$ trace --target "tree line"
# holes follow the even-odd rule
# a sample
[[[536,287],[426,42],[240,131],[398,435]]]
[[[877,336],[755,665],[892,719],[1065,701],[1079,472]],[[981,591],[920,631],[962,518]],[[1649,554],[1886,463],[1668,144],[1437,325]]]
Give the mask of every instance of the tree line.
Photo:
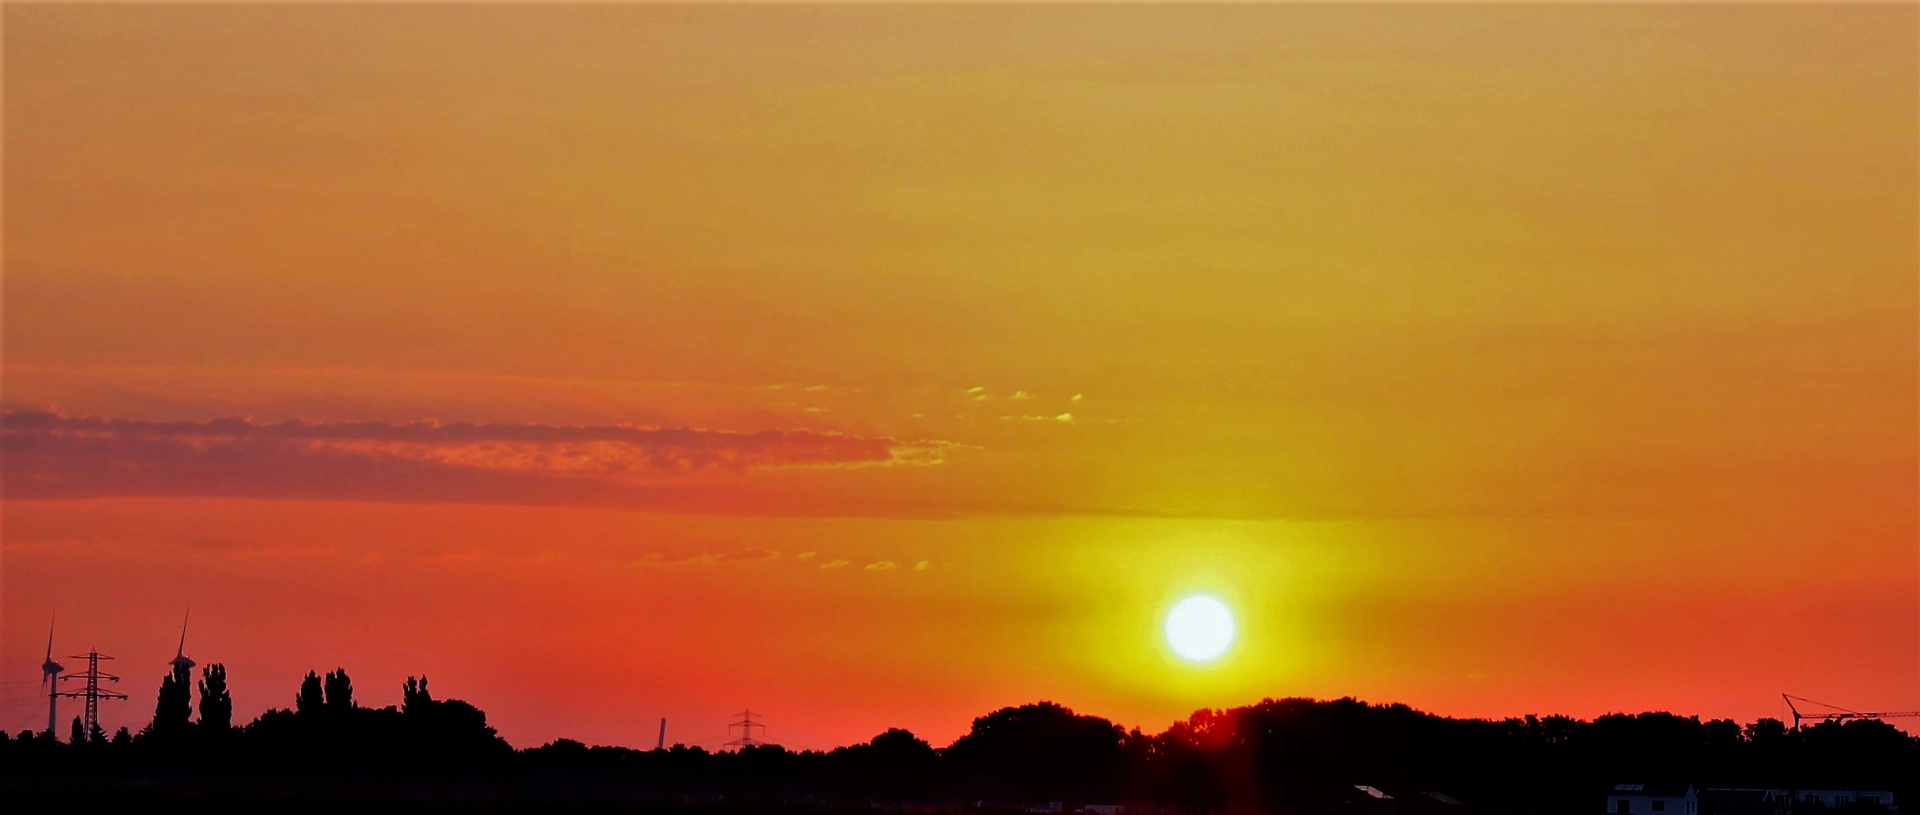
[[[183,665],[163,678],[151,723],[138,732],[87,733],[77,717],[64,742],[50,733],[0,734],[0,783],[16,790],[36,785],[124,783],[198,790],[259,789],[457,790],[555,798],[782,803],[787,805],[1072,807],[1114,803],[1178,812],[1378,813],[1380,802],[1356,795],[1356,784],[1392,792],[1401,813],[1596,813],[1613,784],[1625,781],[1784,789],[1845,788],[1893,791],[1897,801],[1914,802],[1920,741],[1881,721],[1821,722],[1796,731],[1771,718],[1747,724],[1664,713],[1611,714],[1588,720],[1557,716],[1484,720],[1438,717],[1403,705],[1287,698],[1222,710],[1202,710],[1154,735],[1045,701],[981,715],[955,742],[939,748],[903,729],[890,729],[863,743],[822,751],[796,751],[772,744],[719,753],[682,745],[656,751],[591,745],[565,739],[517,751],[497,735],[480,709],[461,700],[433,698],[426,677],[407,678],[399,706],[361,707],[345,669],[305,675],[289,708],[272,708],[245,725],[235,725],[224,665],[203,667],[197,683]]]

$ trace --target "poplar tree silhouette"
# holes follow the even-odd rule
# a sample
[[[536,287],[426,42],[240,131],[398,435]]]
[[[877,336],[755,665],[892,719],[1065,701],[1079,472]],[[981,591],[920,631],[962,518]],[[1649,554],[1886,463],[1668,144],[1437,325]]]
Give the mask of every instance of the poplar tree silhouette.
[[[149,728],[151,734],[160,737],[172,737],[184,732],[190,727],[192,682],[190,670],[183,665],[176,665],[163,680],[159,692],[154,719]]]
[[[296,713],[308,715],[317,714],[324,708],[324,698],[321,678],[314,671],[309,671],[303,679],[296,698]]]
[[[231,729],[232,703],[227,684],[224,665],[216,663],[204,667],[199,685],[200,698],[199,707],[201,729],[213,733],[224,733]]]
[[[69,744],[75,745],[79,745],[84,743],[86,739],[86,731],[81,717],[77,716],[72,719],[69,740]]]
[[[403,715],[417,716],[425,713],[433,701],[427,686],[427,678],[423,675],[417,680],[409,675],[403,686],[403,700],[401,708]]]
[[[325,706],[329,711],[342,712],[353,709],[352,683],[344,668],[336,668],[336,670],[328,673],[324,679]]]

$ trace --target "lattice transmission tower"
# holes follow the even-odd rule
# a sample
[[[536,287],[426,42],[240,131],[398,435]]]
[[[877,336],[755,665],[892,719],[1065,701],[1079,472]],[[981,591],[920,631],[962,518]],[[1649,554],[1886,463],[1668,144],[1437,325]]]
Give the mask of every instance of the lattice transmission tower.
[[[59,680],[82,679],[86,682],[80,690],[60,692],[54,695],[85,700],[83,722],[84,732],[91,734],[98,731],[98,707],[101,700],[124,700],[129,698],[124,694],[105,689],[100,686],[101,679],[117,683],[120,677],[101,672],[99,666],[100,660],[110,660],[114,657],[100,654],[96,649],[91,649],[87,655],[74,655],[69,658],[87,660],[87,669],[83,672],[59,676]]]
[[[742,734],[740,738],[726,742],[723,746],[728,748],[739,749],[767,744],[764,739],[756,739],[753,735],[753,728],[759,728],[764,736],[766,726],[762,723],[754,721],[750,709],[740,714],[741,719],[730,724],[728,731],[730,736],[734,727],[741,728]]]

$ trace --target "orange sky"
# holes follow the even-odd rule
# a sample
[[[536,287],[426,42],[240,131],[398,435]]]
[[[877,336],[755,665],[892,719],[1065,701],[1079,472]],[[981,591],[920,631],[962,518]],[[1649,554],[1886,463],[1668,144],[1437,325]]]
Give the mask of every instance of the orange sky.
[[[742,707],[765,712],[775,741],[824,748],[904,725],[942,745],[992,707],[1048,699],[1154,731],[1195,709],[1290,695],[1363,697],[1471,717],[1657,709],[1744,719],[1783,714],[1781,690],[1866,710],[1920,703],[1920,150],[1913,6],[1345,7],[11,6],[5,8],[5,477],[0,728],[32,728],[47,615],[59,606],[59,652],[111,652],[134,700],[107,708],[108,724],[143,725],[183,607],[195,609],[188,653],[230,666],[239,715],[288,704],[305,670],[347,666],[365,703],[393,704],[408,673],[482,706],[516,746],[557,738],[648,746],[663,715],[672,740],[715,746]],[[1157,640],[1158,614],[1195,589],[1219,593],[1240,616],[1241,639],[1218,665],[1182,665]]]

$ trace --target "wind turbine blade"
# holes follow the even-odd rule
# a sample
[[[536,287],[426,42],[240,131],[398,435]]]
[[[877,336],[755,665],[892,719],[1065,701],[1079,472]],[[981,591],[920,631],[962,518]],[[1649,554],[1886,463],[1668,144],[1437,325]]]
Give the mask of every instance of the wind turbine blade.
[[[183,625],[178,648],[177,649],[177,657],[184,655],[184,640],[186,635],[188,623],[190,619],[190,607],[186,615],[183,619]]]
[[[57,610],[54,616],[50,616],[49,633],[47,648],[46,659],[51,662],[51,654],[53,641],[54,625],[57,614]]]

